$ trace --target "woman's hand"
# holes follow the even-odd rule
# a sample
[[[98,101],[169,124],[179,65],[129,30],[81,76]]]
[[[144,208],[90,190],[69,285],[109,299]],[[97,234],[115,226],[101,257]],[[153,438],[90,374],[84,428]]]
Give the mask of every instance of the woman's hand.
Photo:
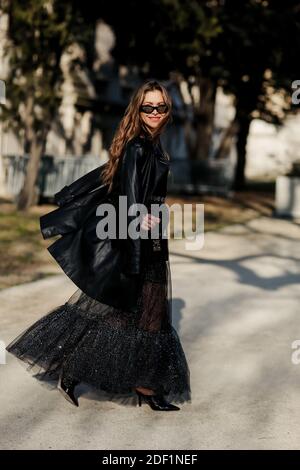
[[[151,214],[147,214],[143,219],[141,226],[144,230],[148,230],[154,227],[159,223],[160,219],[161,218],[156,217]]]

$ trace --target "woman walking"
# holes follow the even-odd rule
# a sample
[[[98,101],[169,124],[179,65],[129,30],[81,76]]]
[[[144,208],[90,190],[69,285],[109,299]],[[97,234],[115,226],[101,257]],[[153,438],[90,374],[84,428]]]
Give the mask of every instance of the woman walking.
[[[11,342],[5,349],[29,365],[28,370],[38,370],[39,379],[54,378],[60,391],[68,401],[78,407],[75,388],[81,381],[112,394],[132,393],[136,395],[140,406],[145,401],[153,410],[166,411],[180,410],[171,401],[178,403],[191,401],[189,368],[178,335],[172,324],[172,287],[167,238],[163,236],[162,219],[151,214],[151,204],[164,205],[167,189],[167,179],[169,171],[169,157],[161,146],[160,136],[171,117],[172,101],[166,89],[159,81],[151,80],[141,85],[134,93],[116,132],[109,150],[110,157],[107,162],[64,188],[54,196],[59,207],[40,219],[41,231],[44,238],[62,235],[47,249],[78,288],[63,305],[56,307],[29,327]],[[121,196],[126,196],[126,210],[137,204],[144,204],[148,211],[141,219],[141,230],[149,234],[154,227],[158,228],[159,237],[132,238],[127,234],[125,239],[99,237],[99,221],[105,222],[101,208],[108,203],[116,210],[117,218],[124,213],[119,204]],[[131,212],[127,213],[129,223],[134,219]]]

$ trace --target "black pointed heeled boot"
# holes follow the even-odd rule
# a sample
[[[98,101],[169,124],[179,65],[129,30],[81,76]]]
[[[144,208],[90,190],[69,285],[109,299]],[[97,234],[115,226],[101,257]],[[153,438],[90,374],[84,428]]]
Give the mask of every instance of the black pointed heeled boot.
[[[139,402],[139,406],[141,406],[142,402],[142,398],[151,408],[152,409],[158,411],[171,411],[180,410],[180,408],[175,405],[172,404],[167,402],[164,398],[162,394],[158,394],[146,395],[137,390],[135,390],[137,394]]]
[[[63,380],[62,374],[60,374],[57,389],[61,392],[65,399],[74,405],[78,407],[79,405],[78,401],[74,394],[74,390],[76,386],[76,385],[80,383],[77,381],[73,381],[71,385],[67,387]]]

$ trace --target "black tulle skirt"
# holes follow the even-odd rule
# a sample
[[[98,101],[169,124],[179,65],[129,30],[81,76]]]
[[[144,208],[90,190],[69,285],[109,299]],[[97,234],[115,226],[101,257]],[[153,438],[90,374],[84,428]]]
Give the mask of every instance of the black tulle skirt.
[[[96,388],[111,394],[134,394],[133,388],[139,386],[149,388],[165,395],[174,402],[191,402],[190,373],[186,358],[178,334],[172,325],[171,276],[169,261],[162,260],[145,264],[142,274],[138,277],[139,287],[138,311],[134,313],[116,309],[89,297],[79,289],[63,304],[51,310],[13,340],[5,349],[26,364],[27,370],[33,372],[39,380],[49,379],[58,380],[61,371],[66,384],[70,383],[74,380],[86,383]]]

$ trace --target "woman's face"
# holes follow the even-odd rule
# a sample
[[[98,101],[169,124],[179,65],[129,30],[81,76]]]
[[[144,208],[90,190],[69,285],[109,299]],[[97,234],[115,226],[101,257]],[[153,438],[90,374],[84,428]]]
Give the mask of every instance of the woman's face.
[[[160,114],[157,109],[154,109],[151,114],[147,114],[141,111],[140,114],[141,118],[146,125],[150,131],[155,129],[159,125],[166,115],[167,114]],[[165,104],[162,93],[158,90],[153,90],[155,91],[150,91],[146,92],[143,100],[142,105],[150,105],[157,106],[163,104]]]

